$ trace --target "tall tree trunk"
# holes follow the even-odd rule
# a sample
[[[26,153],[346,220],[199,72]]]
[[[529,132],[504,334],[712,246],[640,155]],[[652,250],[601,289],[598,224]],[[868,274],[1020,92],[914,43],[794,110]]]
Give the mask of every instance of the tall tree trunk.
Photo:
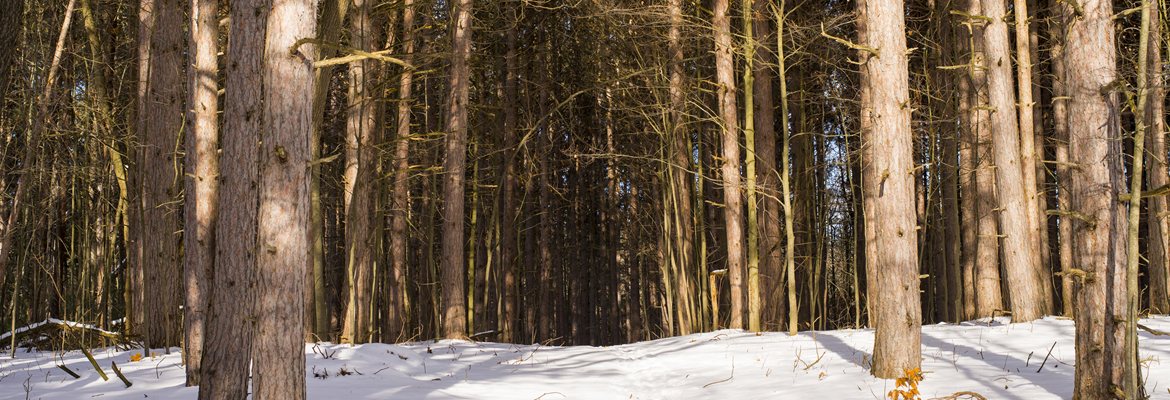
[[[506,67],[504,89],[504,132],[502,157],[501,200],[502,214],[498,217],[500,222],[500,264],[505,283],[504,298],[503,334],[499,339],[505,342],[514,342],[520,338],[516,332],[519,327],[517,315],[516,288],[516,276],[517,246],[515,225],[516,221],[515,193],[516,189],[515,166],[515,156],[517,120],[517,89],[519,72],[517,59],[518,55],[518,27],[517,4],[511,1],[508,5],[509,22],[506,37],[507,52],[505,56]]]
[[[1085,275],[1074,279],[1074,302],[1076,309],[1076,362],[1074,399],[1111,399],[1116,388],[1124,388],[1122,377],[1125,337],[1123,322],[1126,318],[1125,213],[1117,197],[1124,191],[1123,159],[1117,94],[1107,88],[1116,76],[1116,47],[1112,17],[1112,2],[1108,0],[1089,0],[1081,4],[1084,15],[1066,24],[1065,69],[1067,95],[1072,98],[1068,103],[1069,159],[1077,167],[1071,169],[1068,185],[1072,210],[1075,264]]]
[[[729,329],[743,329],[743,284],[742,279],[744,274],[743,227],[743,209],[740,191],[741,187],[739,133],[736,99],[730,20],[728,14],[728,0],[714,0],[713,6],[714,12],[713,21],[715,33],[715,61],[716,65],[718,113],[722,131],[723,161],[722,172],[726,221],[727,253],[727,263],[731,285],[731,305]]]
[[[191,0],[188,84],[189,103],[186,126],[190,129],[185,135],[185,168],[189,173],[185,175],[184,244],[184,286],[185,290],[183,324],[185,329],[184,356],[187,369],[187,386],[198,386],[201,378],[200,372],[208,302],[211,289],[208,284],[214,273],[216,241],[215,235],[219,185],[218,90],[218,3],[214,0]],[[86,4],[92,0],[82,0]]]
[[[324,130],[324,116],[332,73],[332,67],[314,69],[313,128],[314,136],[311,141],[312,148],[313,166],[311,193],[311,213],[313,241],[312,248],[312,282],[307,284],[306,291],[312,294],[313,310],[305,312],[312,315],[312,328],[313,338],[306,337],[306,341],[327,339],[330,334],[330,310],[325,293],[325,218],[320,188],[322,162],[318,162],[322,157],[321,140]],[[318,38],[327,43],[336,43],[340,35],[342,21],[349,7],[349,1],[337,0],[324,0],[321,4],[321,14],[319,23]],[[333,47],[317,46],[318,60],[328,59],[337,53]]]
[[[1020,140],[1012,78],[1010,50],[1006,23],[1003,19],[1005,12],[1004,0],[983,0],[983,15],[991,21],[985,26],[984,47],[988,68],[987,80],[988,84],[989,104],[992,110],[990,125],[999,209],[1000,231],[1002,235],[1004,271],[1007,275],[1013,322],[1029,322],[1044,315],[1043,298],[1043,286],[1035,264],[1038,260],[1035,246],[1037,241],[1029,224],[1022,222],[1033,220],[1033,208],[1029,208],[1028,193],[1035,185],[1028,186],[1023,179],[1023,169],[1032,170],[1032,165],[1021,166],[1020,143],[1033,139]]]
[[[185,63],[180,46],[183,41],[183,10],[178,1],[157,1],[153,14],[154,26],[151,41],[147,95],[147,117],[142,138],[145,180],[143,181],[144,197],[143,225],[144,253],[143,265],[145,310],[143,338],[149,348],[167,347],[180,344],[182,320],[180,307],[182,303],[181,266],[178,231],[180,226],[175,200],[180,193],[177,155],[178,143],[182,127],[185,101],[181,76]]]
[[[912,145],[910,126],[910,109],[906,106],[909,96],[903,3],[898,0],[864,0],[858,6],[859,15],[858,31],[859,43],[875,50],[876,55],[862,51],[861,84],[863,88],[861,124],[864,145],[863,156],[867,266],[883,266],[867,270],[871,318],[876,328],[874,352],[871,372],[878,378],[889,379],[904,376],[904,371],[920,367],[921,310],[916,247]]]
[[[962,164],[958,168],[958,184],[960,188],[960,204],[962,211],[960,225],[960,243],[959,264],[962,286],[962,301],[961,320],[973,320],[976,315],[976,298],[975,281],[977,257],[979,249],[979,216],[977,208],[979,192],[976,187],[977,151],[977,110],[973,109],[979,105],[977,95],[979,89],[975,85],[975,60],[974,51],[976,42],[974,33],[979,27],[972,23],[958,24],[957,19],[953,18],[960,55],[957,59],[968,61],[968,67],[958,75],[958,113],[960,121],[959,128],[959,159]],[[965,0],[956,5],[957,10],[971,11],[976,0]]]
[[[752,0],[743,0],[741,4],[743,31],[748,33],[745,42],[745,64],[743,73],[744,85],[744,104],[745,116],[744,125],[746,157],[747,240],[748,318],[749,331],[756,332],[760,331],[759,253],[758,209],[756,188],[757,174],[756,165],[754,101],[754,56],[756,49],[753,31]]]
[[[379,80],[380,60],[365,59],[350,63],[349,105],[347,119],[345,184],[347,274],[351,280],[349,299],[346,310],[346,321],[342,334],[342,342],[365,343],[369,341],[373,327],[370,320],[370,309],[373,305],[373,278],[375,263],[375,245],[376,233],[373,229],[373,217],[378,209],[378,175],[375,169],[377,165],[375,146],[380,140],[382,126],[375,88]],[[371,13],[372,4],[367,0],[354,0],[350,20],[350,43],[356,49],[372,53],[377,50],[380,39],[382,26]]]
[[[776,138],[772,92],[771,50],[768,45],[771,35],[769,28],[769,1],[755,1],[753,5],[754,35],[757,47],[754,53],[754,105],[755,151],[758,177],[757,188],[761,194],[759,220],[759,263],[762,330],[777,331],[782,325],[785,304],[780,285],[781,281],[780,235],[780,210],[776,156]]]
[[[780,177],[783,199],[785,234],[785,263],[783,269],[786,274],[786,286],[788,312],[787,319],[788,335],[795,335],[797,331],[798,306],[796,300],[795,250],[794,213],[792,202],[790,164],[789,160],[791,137],[789,118],[788,96],[786,80],[786,57],[783,44],[785,11],[785,1],[781,0],[780,4],[775,10],[777,22],[777,42],[778,76],[780,84],[781,114],[781,129],[782,141]]]
[[[256,313],[253,303],[256,288],[257,248],[260,244],[256,222],[258,201],[259,157],[263,109],[257,100],[263,96],[262,66],[267,14],[264,0],[237,0],[231,3],[230,38],[236,45],[228,47],[226,58],[223,128],[223,152],[221,156],[220,189],[221,198],[233,200],[220,203],[216,237],[226,239],[216,245],[215,265],[203,353],[203,375],[199,393],[199,400],[244,399],[249,391],[249,368],[252,352]]]
[[[407,69],[400,74],[397,111],[397,127],[394,160],[392,164],[394,173],[394,185],[391,203],[392,224],[391,229],[391,282],[395,289],[387,292],[393,295],[387,314],[388,327],[384,334],[394,338],[395,342],[406,338],[404,330],[407,316],[403,304],[405,297],[405,275],[408,264],[407,253],[407,226],[409,222],[409,178],[410,132],[412,99],[413,71]],[[402,17],[402,45],[403,59],[408,63],[413,62],[414,40],[414,21],[415,15],[413,0],[405,0]]]
[[[1054,172],[1060,188],[1057,198],[1057,210],[1068,211],[1072,209],[1071,197],[1068,191],[1071,174],[1069,155],[1068,104],[1066,85],[1064,49],[1066,49],[1064,31],[1065,21],[1072,12],[1071,6],[1058,0],[1050,0],[1051,11],[1059,23],[1052,27],[1053,44],[1051,52],[1052,96],[1053,135],[1055,144],[1054,154],[1056,166]],[[1061,270],[1066,274],[1062,276],[1062,315],[1069,317],[1075,316],[1073,281],[1073,276],[1067,274],[1068,270],[1076,267],[1074,263],[1072,218],[1067,214],[1058,215],[1058,254]]]
[[[1166,96],[1162,64],[1156,60],[1161,60],[1161,23],[1158,2],[1151,2],[1149,36],[1156,39],[1148,42],[1147,75],[1147,108],[1144,117],[1147,130],[1146,143],[1151,158],[1146,163],[1150,189],[1156,189],[1170,184],[1170,172],[1167,167],[1167,152],[1164,103]],[[1148,225],[1149,229],[1147,246],[1149,253],[1149,307],[1151,313],[1162,314],[1170,314],[1170,259],[1167,252],[1167,247],[1170,243],[1170,221],[1166,215],[1168,208],[1166,196],[1148,198]]]
[[[1022,177],[1031,239],[1033,243],[1033,258],[1032,265],[1039,280],[1037,299],[1041,312],[1040,316],[1051,313],[1053,309],[1053,298],[1052,275],[1042,250],[1046,244],[1047,218],[1042,207],[1044,193],[1037,184],[1038,176],[1038,167],[1043,167],[1042,159],[1043,147],[1037,147],[1039,133],[1036,127],[1033,112],[1033,103],[1032,52],[1028,0],[1014,0],[1016,54],[1018,82],[1018,119]]]
[[[445,109],[444,131],[446,135],[444,142],[445,154],[443,169],[446,175],[444,181],[444,210],[443,214],[441,267],[442,277],[443,337],[451,339],[466,337],[466,310],[464,292],[464,271],[462,267],[464,248],[463,237],[464,183],[467,140],[467,120],[469,89],[469,65],[472,25],[471,15],[473,0],[460,0],[453,5],[451,18],[452,24],[452,50]]]
[[[684,80],[683,67],[684,57],[681,33],[683,22],[681,0],[670,0],[667,5],[671,23],[668,33],[670,64],[669,70],[670,88],[670,116],[669,139],[671,154],[670,184],[672,199],[674,204],[673,211],[677,224],[674,228],[672,238],[675,246],[670,252],[680,273],[676,274],[674,286],[677,290],[680,309],[679,334],[688,334],[694,332],[694,316],[688,308],[681,305],[688,303],[692,284],[688,272],[694,270],[693,244],[694,230],[693,226],[692,193],[690,182],[691,156],[685,113],[686,93],[684,89]]]
[[[987,74],[987,57],[984,51],[985,45],[985,29],[979,24],[971,23],[980,26],[973,28],[972,41],[972,71],[972,120],[971,125],[975,132],[975,190],[976,206],[975,210],[978,230],[974,278],[976,311],[975,318],[991,317],[995,311],[1003,309],[1000,275],[999,237],[1000,227],[995,212],[997,203],[996,194],[996,173],[992,163],[993,154],[992,150],[991,115],[989,111],[989,80]],[[969,0],[967,11],[971,15],[981,15],[983,6],[980,0]]]
[[[294,47],[298,39],[316,37],[316,3],[312,0],[286,1],[270,11],[267,20],[267,34],[264,43],[264,73],[263,134],[259,156],[260,171],[258,216],[258,261],[256,285],[258,289],[255,306],[256,330],[254,356],[253,398],[257,400],[300,400],[306,397],[303,328],[305,270],[311,267],[310,245],[312,240],[310,213],[312,114],[313,77],[311,60],[315,54],[311,46]]]

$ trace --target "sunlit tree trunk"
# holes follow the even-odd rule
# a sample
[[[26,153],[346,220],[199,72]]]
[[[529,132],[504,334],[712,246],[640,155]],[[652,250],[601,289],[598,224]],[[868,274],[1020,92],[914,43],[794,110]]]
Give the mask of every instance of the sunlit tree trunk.
[[[722,172],[724,194],[727,244],[727,263],[731,286],[731,304],[729,328],[736,329],[744,329],[743,278],[744,273],[743,224],[744,220],[741,187],[738,115],[736,103],[736,89],[734,77],[733,53],[730,20],[728,13],[728,0],[714,0],[713,6],[714,12],[713,21],[715,33],[715,57],[717,81],[717,110],[722,131],[721,137],[723,149]]]
[[[753,1],[754,37],[757,47],[754,53],[754,114],[756,169],[758,176],[757,189],[760,193],[759,232],[759,263],[762,330],[777,331],[782,325],[785,304],[781,290],[780,225],[779,180],[776,161],[776,135],[774,123],[774,105],[772,95],[772,56],[769,44],[771,40],[769,1]]]
[[[1157,189],[1170,184],[1170,172],[1167,167],[1167,152],[1164,103],[1166,97],[1161,59],[1161,26],[1159,2],[1151,2],[1149,37],[1153,39],[1148,42],[1147,75],[1148,100],[1144,117],[1147,130],[1146,143],[1149,158],[1146,162],[1150,190]],[[1148,198],[1148,225],[1149,229],[1147,246],[1149,253],[1149,307],[1152,314],[1170,314],[1170,258],[1166,249],[1170,242],[1170,219],[1166,216],[1168,209],[1166,196],[1157,196]]]
[[[254,400],[300,400],[306,397],[304,345],[303,341],[305,272],[312,265],[310,250],[312,236],[310,214],[311,161],[313,72],[311,61],[315,58],[312,46],[293,47],[299,39],[316,37],[316,2],[312,0],[290,0],[273,7],[267,19],[263,71],[263,138],[259,151],[259,183],[257,267],[255,314],[256,323],[252,391]]]
[[[1084,275],[1073,278],[1074,305],[1076,309],[1076,362],[1074,399],[1112,399],[1115,388],[1124,388],[1122,373],[1124,362],[1124,321],[1126,317],[1126,231],[1125,209],[1119,201],[1119,195],[1124,191],[1123,158],[1119,117],[1119,96],[1108,88],[1116,76],[1116,49],[1112,2],[1108,0],[1090,0],[1081,3],[1083,15],[1066,23],[1067,40],[1064,50],[1064,63],[1068,101],[1069,160],[1077,167],[1070,169],[1068,187],[1071,197],[1071,209],[1073,250],[1076,254],[1074,264]]]
[[[187,386],[195,386],[200,384],[200,369],[205,332],[206,314],[211,289],[209,284],[214,272],[216,242],[215,228],[218,203],[219,155],[217,56],[218,48],[218,3],[213,0],[191,0],[188,79],[189,108],[186,125],[189,130],[185,135],[185,168],[189,173],[185,176],[184,243],[184,291],[183,324],[185,329],[184,354],[187,370]]]
[[[406,313],[403,304],[406,297],[405,289],[405,276],[408,263],[407,247],[409,216],[409,176],[410,134],[413,76],[413,71],[407,70],[400,73],[399,82],[395,151],[392,166],[394,174],[391,210],[392,215],[390,257],[391,261],[391,281],[395,289],[388,292],[392,295],[387,316],[388,325],[385,334],[397,341],[405,338]],[[415,12],[412,0],[405,0],[402,16],[402,34],[401,41],[404,61],[411,62],[414,49],[414,26]]]
[[[858,4],[859,17],[858,30],[859,44],[874,50],[859,52],[862,58],[861,71],[862,98],[861,129],[863,144],[862,166],[864,173],[866,264],[872,267],[867,270],[871,317],[876,333],[871,373],[877,377],[887,379],[903,377],[905,370],[918,368],[920,364],[921,306],[919,298],[919,281],[915,226],[915,191],[913,177],[912,137],[910,129],[909,91],[903,4],[900,0],[865,0]]]

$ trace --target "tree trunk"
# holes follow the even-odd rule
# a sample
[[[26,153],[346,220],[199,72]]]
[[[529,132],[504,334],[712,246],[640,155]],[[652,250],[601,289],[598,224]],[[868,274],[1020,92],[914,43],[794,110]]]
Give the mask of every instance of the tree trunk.
[[[974,65],[972,69],[972,120],[971,125],[975,132],[975,182],[976,214],[978,231],[974,277],[976,312],[974,318],[992,317],[996,310],[1004,309],[1001,291],[999,260],[999,223],[995,213],[996,203],[996,173],[992,163],[992,153],[991,114],[988,110],[989,106],[989,95],[984,36],[984,27],[973,28],[972,40],[973,46],[972,57]],[[969,0],[967,11],[971,15],[981,15],[983,6],[980,0]]]
[[[183,123],[184,96],[181,76],[185,62],[180,47],[184,39],[183,10],[178,1],[160,1],[155,3],[153,18],[155,28],[152,32],[147,90],[147,116],[143,134],[144,205],[143,220],[144,257],[143,262],[145,311],[143,337],[147,347],[157,348],[179,345],[181,332],[182,277],[178,231],[180,226],[175,199],[179,196],[181,188],[176,185],[180,171],[176,153]]]
[[[464,272],[462,263],[464,250],[463,236],[464,184],[467,138],[467,120],[469,89],[469,65],[472,25],[471,16],[473,4],[472,0],[459,0],[453,7],[451,20],[453,25],[452,42],[452,51],[448,81],[448,92],[446,97],[444,131],[446,135],[444,142],[445,154],[443,170],[446,174],[444,181],[444,203],[441,266],[442,276],[443,338],[454,339],[466,337],[466,310],[464,292]]]
[[[1031,42],[1028,0],[1014,0],[1016,54],[1018,77],[1018,119],[1022,177],[1031,239],[1033,243],[1033,258],[1032,265],[1039,280],[1039,286],[1037,294],[1038,306],[1041,310],[1040,316],[1050,314],[1053,309],[1053,299],[1052,276],[1042,249],[1045,245],[1047,226],[1047,218],[1043,209],[1043,192],[1038,186],[1037,166],[1042,167],[1042,159],[1043,147],[1037,147],[1037,139],[1040,134],[1035,128],[1035,119],[1033,115],[1033,90]]]
[[[1148,92],[1147,108],[1144,117],[1147,130],[1146,143],[1151,156],[1146,165],[1151,190],[1170,184],[1170,172],[1167,167],[1167,151],[1164,107],[1165,93],[1162,63],[1154,60],[1161,60],[1161,20],[1157,2],[1151,2],[1150,23],[1150,37],[1159,39],[1149,41],[1148,46],[1147,82]],[[1148,225],[1149,229],[1147,246],[1149,253],[1149,304],[1150,312],[1156,314],[1170,314],[1170,258],[1167,253],[1167,246],[1170,242],[1170,220],[1165,216],[1168,210],[1167,199],[1164,195],[1148,198]]]
[[[909,98],[905,31],[902,2],[897,0],[864,0],[858,6],[859,15],[858,29],[859,43],[873,49],[877,54],[861,53],[862,116],[863,156],[865,209],[866,264],[883,268],[869,268],[868,273],[871,319],[877,330],[871,372],[877,377],[885,379],[904,377],[904,371],[920,366],[921,318],[915,223],[912,141],[910,129],[910,110],[906,105]]]
[[[730,21],[728,14],[728,0],[714,0],[715,60],[716,65],[718,113],[722,131],[723,159],[722,174],[724,189],[725,214],[726,218],[727,262],[731,285],[731,304],[729,329],[743,329],[743,275],[744,260],[743,239],[743,211],[741,195],[740,155],[738,133],[738,122]]]
[[[342,334],[342,342],[363,343],[369,342],[373,327],[370,320],[370,309],[373,305],[373,278],[375,262],[375,247],[376,233],[373,229],[374,216],[378,208],[378,181],[376,152],[374,147],[380,140],[382,126],[375,88],[379,80],[380,60],[364,59],[350,64],[349,106],[347,120],[345,186],[347,272],[351,280],[349,302],[346,309],[346,321]],[[354,0],[350,20],[350,43],[356,49],[368,52],[375,52],[379,44],[382,26],[371,13],[372,4],[365,0]]]
[[[388,291],[392,296],[387,313],[388,328],[383,334],[393,338],[395,342],[406,339],[405,328],[407,316],[403,304],[405,297],[405,274],[408,266],[407,251],[407,239],[409,219],[409,180],[410,132],[412,99],[413,72],[408,69],[403,71],[400,76],[397,111],[397,127],[394,160],[393,158],[394,184],[391,205],[392,224],[391,229],[391,281],[394,289]],[[402,17],[402,45],[403,59],[408,63],[412,62],[414,47],[414,24],[415,12],[412,0],[405,0]]]
[[[1049,0],[1054,18],[1063,23],[1053,26],[1055,40],[1051,49],[1052,95],[1053,136],[1055,140],[1055,175],[1060,186],[1066,190],[1059,190],[1057,198],[1057,210],[1068,211],[1072,209],[1071,200],[1067,185],[1071,178],[1069,159],[1068,101],[1067,96],[1065,70],[1064,20],[1072,13],[1071,7],[1056,0]],[[1075,267],[1074,263],[1072,218],[1066,214],[1058,215],[1058,255],[1062,272],[1066,273],[1062,278],[1062,315],[1072,318],[1075,314],[1073,287],[1073,276],[1067,274],[1068,270]]]
[[[506,67],[504,89],[504,127],[503,150],[501,156],[503,166],[502,170],[501,201],[502,213],[499,217],[500,227],[500,264],[505,283],[504,294],[504,302],[503,331],[500,340],[507,342],[514,342],[520,338],[516,332],[519,327],[517,315],[516,288],[516,276],[517,246],[515,225],[516,221],[515,193],[516,189],[515,156],[517,122],[517,89],[519,72],[518,61],[518,28],[517,3],[508,3],[509,22],[506,34],[507,52],[505,56]]]
[[[233,200],[220,203],[216,237],[225,239],[216,246],[215,265],[203,353],[203,374],[199,395],[199,400],[245,399],[249,391],[249,365],[251,360],[256,313],[253,305],[258,242],[256,221],[258,198],[258,178],[259,148],[256,144],[261,141],[261,103],[254,100],[262,97],[262,66],[267,14],[264,0],[238,0],[231,3],[230,37],[237,45],[229,46],[226,57],[222,162],[220,176],[220,197]],[[256,9],[262,9],[260,15],[255,15]]]
[[[218,51],[218,3],[213,0],[192,0],[189,48],[188,84],[189,108],[186,125],[189,130],[185,135],[185,168],[188,172],[185,179],[184,240],[184,290],[183,324],[185,329],[184,357],[187,368],[187,386],[198,386],[201,378],[200,371],[210,288],[209,284],[214,272],[216,241],[215,233],[218,202],[219,155],[217,55]],[[92,0],[82,0],[86,4]]]
[[[1007,275],[1013,322],[1029,322],[1044,315],[1043,298],[1043,286],[1035,265],[1038,260],[1035,247],[1036,241],[1029,223],[1022,222],[1034,220],[1028,201],[1028,193],[1035,185],[1027,186],[1023,179],[1022,171],[1034,167],[1021,165],[1020,143],[1025,140],[1020,139],[1015,104],[1007,26],[1003,20],[1005,12],[1004,0],[983,0],[983,16],[991,20],[985,27],[984,47],[988,68],[987,82],[990,106],[992,110],[990,124],[997,193],[998,197],[1000,229],[1002,235],[1004,271]]]
[[[311,46],[293,47],[298,39],[316,36],[315,2],[311,0],[285,2],[269,12],[264,51],[264,71],[263,140],[259,150],[260,165],[258,221],[258,261],[256,285],[258,289],[255,306],[257,324],[254,353],[253,398],[257,400],[283,399],[298,400],[306,397],[303,327],[305,272],[311,265],[310,247],[312,238],[310,215],[311,158],[313,73],[311,63],[314,54]]]
[[[756,0],[753,4],[754,37],[757,47],[754,53],[754,107],[755,151],[758,178],[757,189],[761,193],[759,219],[759,263],[762,330],[778,331],[782,324],[784,302],[782,298],[779,284],[781,280],[779,249],[780,233],[778,177],[776,167],[776,139],[772,90],[772,58],[768,45],[771,35],[769,28],[769,2]]]
[[[314,69],[313,125],[312,156],[314,160],[311,193],[311,213],[313,241],[312,248],[312,280],[305,290],[312,294],[312,331],[315,337],[311,339],[306,336],[306,341],[328,339],[330,334],[330,317],[329,313],[332,308],[328,306],[325,294],[325,218],[320,188],[322,163],[318,162],[322,157],[321,140],[324,129],[324,115],[332,74],[332,67]],[[350,1],[334,0],[324,0],[321,4],[321,13],[318,34],[318,38],[328,43],[336,43],[340,35],[342,20],[348,9]],[[330,47],[319,46],[317,59],[322,60],[335,56],[336,50]]]
[[[1101,399],[1113,397],[1113,391],[1124,387],[1122,376],[1124,361],[1124,321],[1126,317],[1125,214],[1118,197],[1124,190],[1123,159],[1117,94],[1105,88],[1114,81],[1116,64],[1112,2],[1108,0],[1092,0],[1082,3],[1083,16],[1066,24],[1067,36],[1064,59],[1068,100],[1069,159],[1077,167],[1071,169],[1068,185],[1074,219],[1072,225],[1076,266],[1085,273],[1074,281],[1074,303],[1076,307],[1076,362],[1074,399]]]

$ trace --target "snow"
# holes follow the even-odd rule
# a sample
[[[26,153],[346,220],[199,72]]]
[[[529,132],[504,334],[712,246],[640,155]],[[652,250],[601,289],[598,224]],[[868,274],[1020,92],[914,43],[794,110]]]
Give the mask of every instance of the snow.
[[[851,330],[753,334],[737,330],[723,330],[609,347],[519,345],[451,340],[354,346],[325,343],[306,344],[306,377],[310,399],[672,399],[882,399],[896,386],[893,380],[875,379],[865,368],[871,357],[873,330]],[[962,391],[975,392],[989,399],[1066,399],[1072,397],[1074,365],[1073,324],[1069,319],[1049,317],[1029,323],[1009,324],[1003,319],[923,326],[922,333],[923,371],[928,371],[919,387],[923,398],[936,398]],[[0,399],[144,399],[196,399],[198,389],[184,387],[184,372],[178,350],[132,363],[133,352],[108,348],[92,354],[111,379],[103,382],[81,352],[54,353],[17,351],[15,359],[0,355]],[[1139,331],[1146,389],[1156,399],[1170,399],[1170,338]],[[1141,324],[1160,331],[1170,331],[1170,316],[1147,318]],[[112,374],[110,363],[115,361],[134,386],[128,388]],[[62,362],[82,377],[75,380],[55,366]]]
[[[43,321],[26,326],[15,330],[15,334],[19,334],[34,329],[47,324],[53,324],[69,326],[92,330],[113,335],[117,335],[117,333],[102,330],[93,325],[85,324],[57,319],[50,318]],[[7,332],[0,335],[0,343],[7,344],[2,342],[12,336],[13,332]],[[125,319],[120,319],[111,324],[116,324]]]

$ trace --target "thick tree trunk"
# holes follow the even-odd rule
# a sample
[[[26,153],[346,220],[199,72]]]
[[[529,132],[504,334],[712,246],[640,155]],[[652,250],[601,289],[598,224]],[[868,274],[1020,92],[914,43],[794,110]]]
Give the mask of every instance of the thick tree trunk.
[[[1037,175],[1038,167],[1043,167],[1042,159],[1043,147],[1037,147],[1039,133],[1036,128],[1033,113],[1033,90],[1031,41],[1028,0],[1014,0],[1016,54],[1018,77],[1018,119],[1022,177],[1031,239],[1033,243],[1033,258],[1032,265],[1040,281],[1036,300],[1043,314],[1050,314],[1053,309],[1053,297],[1052,276],[1043,249],[1046,244],[1047,218],[1042,207],[1044,196],[1043,191],[1038,188],[1037,180],[1043,177]]]
[[[187,386],[198,386],[201,378],[200,370],[209,296],[212,289],[209,284],[214,272],[216,241],[215,235],[219,185],[218,74],[217,58],[219,29],[218,24],[218,3],[213,0],[191,0],[188,79],[189,108],[186,125],[189,129],[185,136],[185,169],[189,172],[185,175],[184,244],[184,292],[183,323],[185,330],[184,357],[187,368]]]
[[[880,267],[867,270],[871,319],[877,330],[871,371],[876,377],[888,379],[904,376],[904,371],[920,367],[921,310],[916,246],[912,144],[910,128],[910,109],[905,106],[909,97],[905,31],[902,2],[897,0],[865,0],[857,6],[860,13],[858,27],[859,43],[874,50],[878,54],[862,53],[861,83],[863,88],[861,124],[863,139],[863,169],[864,173],[866,264]]]
[[[261,103],[254,100],[262,97],[262,66],[267,14],[264,0],[236,0],[231,5],[230,37],[238,45],[228,47],[226,59],[223,128],[223,152],[221,156],[220,189],[221,198],[233,200],[220,203],[216,237],[226,239],[216,245],[215,265],[203,353],[203,374],[199,395],[199,400],[244,399],[249,391],[249,366],[251,358],[256,314],[253,305],[258,241],[256,220],[258,199],[259,158],[262,112]],[[253,14],[261,8],[260,16]]]
[[[992,109],[990,125],[999,209],[1000,231],[1002,235],[1004,271],[1007,275],[1013,322],[1027,322],[1043,316],[1045,312],[1043,305],[1043,287],[1035,263],[1038,259],[1035,246],[1036,242],[1030,222],[1034,219],[1028,201],[1028,193],[1034,185],[1026,186],[1022,171],[1034,167],[1021,165],[1019,126],[1016,114],[1007,26],[1003,20],[1005,12],[1004,0],[983,0],[983,16],[991,21],[985,26],[984,47],[988,68],[987,80],[988,84],[989,105]]]
[[[726,225],[727,251],[727,264],[731,285],[731,304],[729,329],[744,329],[743,279],[744,273],[743,224],[744,220],[741,193],[740,159],[736,97],[735,74],[733,62],[731,31],[727,0],[714,0],[713,6],[714,10],[713,22],[715,33],[715,61],[716,65],[718,113],[722,131],[723,161],[722,171]]]
[[[776,138],[772,92],[772,57],[769,43],[772,39],[769,25],[771,20],[768,1],[755,1],[753,5],[754,33],[757,47],[754,53],[754,114],[756,169],[758,176],[757,189],[760,193],[759,232],[759,263],[762,330],[777,331],[781,329],[785,308],[780,285],[781,280],[780,221],[779,184],[776,160]]]
[[[1074,302],[1076,309],[1076,363],[1074,399],[1097,399],[1112,398],[1114,389],[1124,388],[1122,373],[1124,362],[1124,321],[1126,317],[1126,270],[1125,211],[1118,198],[1125,189],[1118,102],[1120,97],[1107,89],[1116,76],[1116,47],[1112,17],[1112,2],[1108,0],[1091,0],[1082,3],[1083,16],[1066,25],[1067,35],[1064,58],[1068,101],[1069,159],[1077,168],[1071,168],[1068,186],[1071,198],[1072,225],[1076,266],[1085,276],[1074,277]]]
[[[312,46],[293,47],[298,39],[316,37],[316,4],[313,0],[287,1],[272,9],[267,19],[267,34],[264,43],[264,66],[263,139],[259,151],[260,173],[259,177],[258,238],[257,296],[255,304],[256,326],[253,377],[253,398],[257,400],[300,400],[306,397],[303,328],[304,297],[306,270],[311,267],[310,245],[312,240],[310,213],[311,161],[313,72],[311,62],[314,58]]]
[[[960,55],[955,58],[972,64],[958,75],[958,97],[959,133],[958,153],[961,164],[958,169],[958,183],[960,190],[959,202],[961,207],[959,264],[962,286],[962,297],[961,320],[970,320],[976,317],[976,304],[975,277],[979,238],[979,222],[977,208],[976,170],[978,165],[976,157],[976,111],[972,109],[978,105],[974,75],[976,70],[973,66],[975,59],[973,54],[975,25],[960,25],[958,20],[953,18]],[[959,9],[969,11],[974,0],[965,0],[955,6]]]
[[[180,171],[176,153],[183,123],[185,97],[181,78],[185,63],[181,49],[183,39],[183,10],[178,1],[160,1],[155,3],[153,18],[154,24],[151,41],[147,95],[147,116],[143,134],[144,188],[143,235],[144,317],[143,338],[147,346],[153,348],[174,346],[180,343],[182,320],[180,306],[182,302],[182,276],[178,233],[180,225],[176,199],[182,190],[177,184]]]
[[[989,93],[987,71],[987,58],[985,52],[984,29],[980,26],[973,29],[972,40],[972,57],[974,65],[972,69],[972,116],[971,126],[975,133],[975,145],[973,158],[975,162],[975,217],[977,221],[977,242],[975,252],[974,278],[976,313],[974,318],[992,317],[996,310],[1003,310],[999,262],[999,223],[995,213],[997,203],[996,190],[996,173],[992,163],[992,154],[991,113],[987,110],[989,106]],[[967,10],[969,15],[981,15],[983,6],[980,0],[969,0]]]
[[[442,334],[444,338],[454,339],[466,337],[466,311],[464,291],[465,272],[463,268],[464,230],[463,212],[464,208],[464,183],[467,140],[467,122],[469,87],[469,65],[472,25],[471,15],[473,4],[472,0],[460,0],[452,6],[452,50],[445,109],[444,131],[446,135],[444,142],[445,156],[443,164],[444,178],[444,210],[442,220],[442,252],[441,256],[443,324]]]
[[[347,119],[345,185],[347,273],[351,281],[349,299],[346,309],[346,320],[340,340],[351,343],[369,343],[373,327],[370,318],[373,301],[376,233],[374,229],[379,196],[376,151],[374,147],[380,141],[382,126],[375,87],[379,82],[380,60],[366,59],[350,63],[349,105]],[[350,20],[350,43],[356,49],[373,53],[379,46],[382,26],[371,13],[372,4],[367,0],[354,0]]]

